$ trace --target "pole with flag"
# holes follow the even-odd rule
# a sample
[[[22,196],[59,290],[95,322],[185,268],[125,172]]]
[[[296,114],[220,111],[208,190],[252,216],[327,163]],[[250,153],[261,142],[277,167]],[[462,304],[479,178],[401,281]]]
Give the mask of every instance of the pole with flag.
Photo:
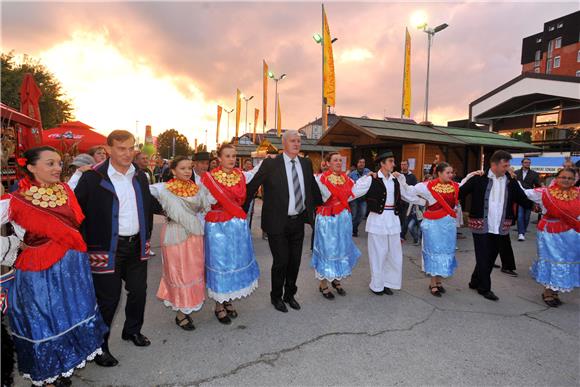
[[[280,99],[278,96],[277,103],[277,134],[279,137],[281,136],[282,128],[281,109],[280,104]]]
[[[218,145],[219,147],[219,134],[220,124],[222,113],[222,108],[219,104],[217,107],[217,119],[216,138],[216,150]]]
[[[322,29],[323,33],[322,46],[322,61],[323,59],[322,68],[323,72],[322,87],[322,131],[323,133],[328,129],[327,114],[327,106],[335,106],[335,77],[333,56],[332,45],[332,41],[328,23],[324,7],[322,3]]]
[[[255,144],[256,140],[256,130],[259,117],[259,109],[257,108],[255,108],[254,115],[254,120],[253,135],[252,140]]]
[[[240,120],[241,112],[241,93],[239,89],[237,89],[236,96],[236,123],[235,136],[234,143],[236,144],[238,143],[239,129]]]
[[[267,132],[266,131],[267,121],[267,102],[268,80],[268,66],[265,60],[263,60],[263,133]]]
[[[405,117],[410,118],[411,110],[411,79],[410,66],[411,44],[411,37],[407,28],[406,27],[405,36],[405,48],[404,61],[403,78],[402,101],[401,114],[401,118]]]

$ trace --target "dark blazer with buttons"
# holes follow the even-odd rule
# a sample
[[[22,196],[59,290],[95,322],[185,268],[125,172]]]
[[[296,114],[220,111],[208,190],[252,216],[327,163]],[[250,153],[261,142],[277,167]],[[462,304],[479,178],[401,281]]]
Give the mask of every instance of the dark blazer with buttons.
[[[261,221],[261,226],[264,231],[269,234],[279,234],[283,233],[288,217],[289,189],[283,155],[281,154],[273,158],[266,158],[262,163],[258,171],[247,186],[247,197],[243,208],[247,212],[252,201],[259,187],[263,185],[263,201]],[[310,159],[298,157],[303,174],[306,212],[307,217],[306,221],[311,224],[314,224],[314,214],[316,207],[322,204],[322,198],[318,185],[314,179],[312,163]]]
[[[530,169],[527,173],[525,178],[523,178],[523,169],[518,169],[520,170],[515,171],[516,176],[518,181],[520,181],[525,189],[529,189],[536,188],[541,186],[540,184],[539,175],[537,172]]]

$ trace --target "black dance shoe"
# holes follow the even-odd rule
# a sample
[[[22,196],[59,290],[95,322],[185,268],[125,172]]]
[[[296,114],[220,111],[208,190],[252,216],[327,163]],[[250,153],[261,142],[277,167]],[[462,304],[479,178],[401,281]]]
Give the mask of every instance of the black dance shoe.
[[[346,296],[346,292],[342,286],[340,282],[336,281],[332,281],[331,284],[334,289],[336,289],[337,293],[342,296]]]
[[[380,291],[378,292],[371,289],[370,289],[372,293],[378,296],[382,296],[384,295],[384,291]]]
[[[385,287],[383,291],[384,294],[389,295],[393,295],[393,294],[392,290],[387,287]]]
[[[491,290],[487,291],[483,291],[479,292],[480,295],[489,300],[496,301],[500,300],[499,299]]]
[[[122,339],[126,341],[132,341],[135,346],[144,347],[149,346],[151,343],[149,339],[147,337],[140,333],[131,334],[127,334],[123,333],[122,335]]]
[[[96,364],[102,367],[112,367],[117,366],[119,362],[118,361],[115,357],[113,357],[109,351],[103,350],[103,353],[96,356],[94,360]]]
[[[281,312],[286,313],[288,312],[288,310],[284,302],[279,298],[275,298],[277,299],[271,299],[271,302],[275,309]]]
[[[291,297],[286,297],[282,300],[286,303],[293,309],[298,310],[302,309],[301,308],[300,304],[298,303],[294,297],[295,296],[289,296]]]
[[[501,269],[501,272],[505,274],[509,275],[513,277],[518,277],[518,273],[513,270],[511,270]]]
[[[329,287],[321,288],[319,286],[319,291],[320,291],[323,297],[329,300],[333,300],[335,297],[333,293],[327,288]]]

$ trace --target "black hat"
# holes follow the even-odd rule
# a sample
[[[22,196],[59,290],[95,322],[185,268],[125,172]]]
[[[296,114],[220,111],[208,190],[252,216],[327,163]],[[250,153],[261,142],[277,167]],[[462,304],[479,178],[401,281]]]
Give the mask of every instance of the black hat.
[[[379,163],[388,158],[394,158],[394,155],[392,151],[391,150],[387,150],[383,152],[383,153],[376,157],[375,162],[375,163]]]
[[[278,150],[272,149],[268,149],[267,152],[267,154],[273,155],[277,155],[279,153]]]
[[[203,152],[198,152],[194,154],[193,159],[193,161],[205,161],[205,160],[209,161],[210,159],[210,154],[207,152],[201,151]]]

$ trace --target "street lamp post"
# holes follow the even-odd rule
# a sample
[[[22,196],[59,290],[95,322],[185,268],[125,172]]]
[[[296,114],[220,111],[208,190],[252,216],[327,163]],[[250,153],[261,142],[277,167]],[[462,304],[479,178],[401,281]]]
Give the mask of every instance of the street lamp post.
[[[232,113],[234,110],[234,108],[229,109],[229,110],[226,108],[224,108],[224,111],[227,113],[228,117],[227,122],[228,120],[227,129],[227,139],[228,143],[230,140],[229,133],[230,127],[229,129],[230,119],[229,121],[230,113]]]
[[[277,127],[278,119],[277,115],[278,113],[278,90],[277,92],[278,85],[278,81],[282,80],[286,78],[287,74],[283,74],[278,78],[276,78],[274,73],[272,72],[268,72],[268,77],[274,80],[275,82],[275,105],[274,109],[275,111],[275,124]],[[280,130],[282,129],[281,127]]]
[[[427,34],[428,38],[428,47],[427,70],[426,80],[425,97],[425,103],[424,122],[428,122],[428,110],[429,88],[430,66],[430,54],[433,36],[437,33],[443,30],[448,27],[448,24],[444,23],[434,28],[429,28],[426,22],[416,28],[423,30]]]
[[[245,102],[246,102],[245,111],[245,133],[248,133],[248,111],[248,102],[254,98],[253,94],[251,97],[242,96]]]

